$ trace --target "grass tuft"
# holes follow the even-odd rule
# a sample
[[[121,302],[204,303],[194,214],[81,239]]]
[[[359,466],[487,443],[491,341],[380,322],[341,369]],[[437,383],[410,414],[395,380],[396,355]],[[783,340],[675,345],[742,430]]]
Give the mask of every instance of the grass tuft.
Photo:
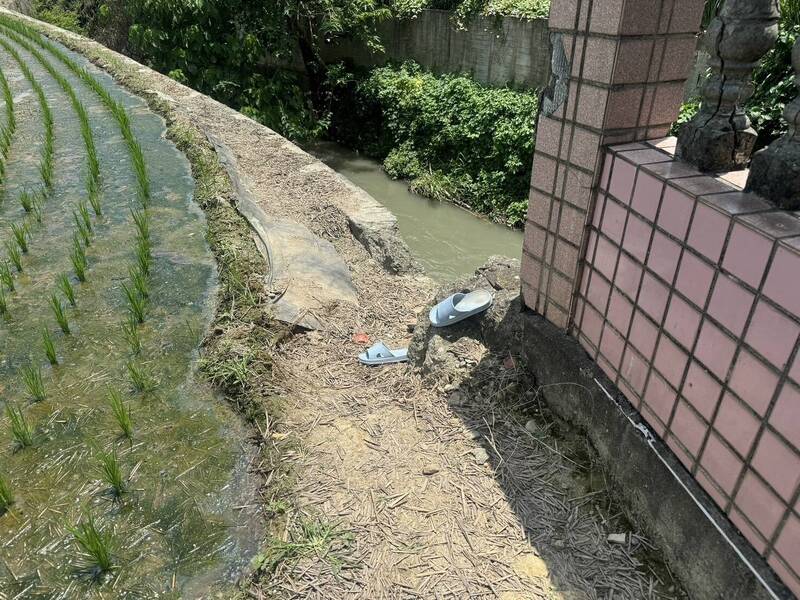
[[[81,551],[89,561],[96,578],[111,571],[114,567],[112,555],[112,537],[110,533],[101,531],[97,526],[93,516],[89,515],[86,520],[75,527],[69,529]]]
[[[119,391],[113,389],[109,389],[107,398],[113,414],[124,436],[130,440],[133,438],[133,428],[130,407],[125,404]]]
[[[33,445],[33,430],[27,422],[21,409],[15,405],[9,402],[6,407],[6,413],[11,425],[12,436],[18,447],[21,449],[29,447]]]
[[[35,402],[40,402],[46,399],[46,393],[41,368],[32,364],[31,364],[21,367],[23,381],[30,395]]]
[[[54,341],[48,328],[44,327],[42,330],[42,337],[45,354],[49,363],[53,366],[59,365]]]
[[[50,304],[56,320],[62,332],[67,335],[71,334],[68,318],[64,309],[64,307],[61,301],[56,294],[52,294],[50,300]]]

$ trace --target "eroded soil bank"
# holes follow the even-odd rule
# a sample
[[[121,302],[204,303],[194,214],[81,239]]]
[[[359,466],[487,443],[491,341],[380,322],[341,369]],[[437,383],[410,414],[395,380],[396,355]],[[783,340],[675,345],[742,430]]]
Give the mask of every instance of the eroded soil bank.
[[[205,349],[206,370],[258,424],[262,456],[255,468],[264,475],[262,501],[271,523],[253,574],[243,581],[241,596],[308,598],[497,598],[510,599],[681,598],[685,596],[659,559],[659,553],[635,524],[626,522],[583,440],[573,438],[542,409],[536,384],[527,378],[514,336],[518,281],[512,264],[456,286],[486,286],[497,294],[497,306],[478,321],[435,335],[424,325],[430,303],[446,293],[421,274],[390,274],[353,234],[352,206],[359,198],[334,174],[272,132],[205,97],[89,41],[47,28],[48,32],[85,53],[166,115],[199,176],[202,207],[207,211],[212,248],[222,265],[223,299]],[[318,311],[319,329],[287,335],[269,320],[270,295],[265,293],[263,265],[231,208],[230,191],[202,137],[211,131],[232,150],[253,186],[252,192],[267,213],[302,224],[333,246],[348,268],[358,303],[337,303]],[[383,340],[392,347],[410,344],[418,363],[381,369],[364,368],[354,360],[366,343]]]

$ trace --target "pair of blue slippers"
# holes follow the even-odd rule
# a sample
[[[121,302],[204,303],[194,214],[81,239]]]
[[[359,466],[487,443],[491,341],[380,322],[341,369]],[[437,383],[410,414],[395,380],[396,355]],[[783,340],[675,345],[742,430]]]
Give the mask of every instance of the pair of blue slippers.
[[[431,324],[435,327],[444,327],[452,325],[487,310],[492,305],[493,295],[485,290],[477,290],[465,294],[461,293],[454,294],[439,303],[431,309],[429,316]],[[397,363],[408,360],[408,352],[407,348],[391,350],[383,342],[379,342],[359,355],[360,362],[369,366]]]

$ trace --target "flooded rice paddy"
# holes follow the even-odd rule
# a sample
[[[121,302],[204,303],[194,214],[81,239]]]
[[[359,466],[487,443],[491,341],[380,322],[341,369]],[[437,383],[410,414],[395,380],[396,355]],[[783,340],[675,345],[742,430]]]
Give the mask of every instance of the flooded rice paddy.
[[[163,120],[78,55],[52,45],[91,75],[128,116],[130,131],[80,71],[71,70],[54,52],[0,23],[0,63],[13,103],[13,116],[6,101],[0,108],[0,123],[8,140],[0,204],[0,286],[5,310],[0,315],[0,478],[8,497],[0,490],[0,598],[178,598],[227,591],[254,553],[261,533],[251,506],[255,487],[247,472],[252,453],[242,424],[227,406],[193,376],[199,342],[212,316],[216,281],[215,265],[205,240],[205,219],[192,200],[194,184],[187,159],[166,139]],[[92,528],[110,551],[110,568],[106,573],[91,546],[77,540]],[[123,413],[129,412],[132,435],[127,437],[109,397],[120,399]],[[100,186],[92,192],[89,138],[94,141]],[[143,195],[142,170],[131,148],[131,134],[140,146],[149,190]],[[51,175],[47,173],[48,111],[52,116]],[[76,98],[88,117],[89,134],[76,106]],[[61,74],[60,82],[39,58]],[[90,200],[98,202],[101,214],[97,215]]]

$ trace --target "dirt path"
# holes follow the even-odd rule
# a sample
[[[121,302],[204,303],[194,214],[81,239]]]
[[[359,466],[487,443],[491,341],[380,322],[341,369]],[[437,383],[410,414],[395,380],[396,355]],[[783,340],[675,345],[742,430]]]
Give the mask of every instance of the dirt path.
[[[592,465],[581,439],[567,440],[540,405],[537,390],[516,358],[490,351],[478,335],[456,335],[431,356],[449,369],[444,380],[433,369],[427,381],[410,365],[368,370],[354,360],[365,344],[353,341],[360,331],[391,346],[409,344],[411,328],[436,294],[431,281],[420,275],[391,275],[352,234],[345,211],[355,201],[351,187],[279,136],[206,97],[83,39],[68,39],[136,91],[154,93],[193,124],[222,138],[253,183],[255,196],[268,214],[297,221],[331,242],[349,268],[359,305],[339,304],[315,316],[324,326],[318,331],[292,336],[275,358],[289,400],[284,422],[267,434],[293,448],[284,455],[295,469],[288,502],[278,502],[268,510],[284,516],[285,528],[268,544],[260,571],[247,590],[252,597],[327,598],[379,598],[630,599],[681,597],[663,569],[640,564],[652,548],[620,515],[602,481],[591,480]],[[609,543],[608,534],[629,533],[622,543]]]

